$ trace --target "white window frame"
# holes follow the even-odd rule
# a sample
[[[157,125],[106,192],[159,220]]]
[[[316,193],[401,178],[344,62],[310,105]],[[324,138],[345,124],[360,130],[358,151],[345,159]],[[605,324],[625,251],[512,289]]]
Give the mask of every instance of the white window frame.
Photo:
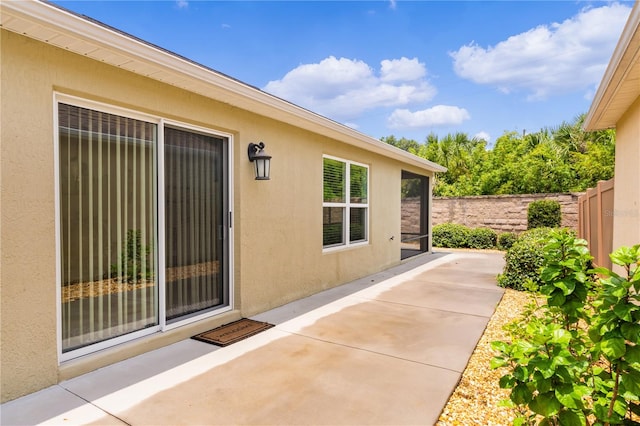
[[[325,207],[333,207],[344,208],[343,231],[345,243],[327,246],[323,246],[323,253],[337,251],[360,246],[365,246],[369,244],[370,188],[370,166],[366,164],[326,154],[323,157],[323,171],[324,169],[324,159],[329,159],[341,162],[345,164],[345,202],[340,203],[324,201],[324,173],[322,181],[322,198],[323,215]],[[354,165],[366,168],[367,172],[367,203],[351,203],[351,165]],[[362,208],[366,210],[365,219],[365,239],[353,242],[350,241],[350,213],[352,208]]]
[[[166,331],[227,312],[234,308],[234,235],[232,226],[234,200],[233,165],[233,148],[234,140],[232,134],[210,128],[201,127],[178,121],[166,119],[162,117],[58,92],[53,92],[53,130],[55,202],[56,278],[57,349],[59,364],[104,349],[145,336]],[[155,209],[157,217],[156,239],[158,246],[156,253],[157,257],[158,297],[158,325],[150,327],[67,352],[62,353],[62,287],[60,185],[59,131],[58,106],[61,102],[67,104],[102,112],[109,113],[152,123],[157,125],[157,192]],[[166,319],[165,300],[165,222],[164,205],[164,130],[165,125],[227,139],[228,174],[227,179],[228,208],[227,206],[228,224],[227,258],[228,278],[227,284],[229,295],[228,305],[168,323]]]

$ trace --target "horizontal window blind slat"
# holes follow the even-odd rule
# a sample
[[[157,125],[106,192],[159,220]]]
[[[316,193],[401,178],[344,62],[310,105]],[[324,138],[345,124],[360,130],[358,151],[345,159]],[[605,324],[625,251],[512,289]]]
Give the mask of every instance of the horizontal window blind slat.
[[[355,203],[366,204],[368,201],[368,169],[362,166],[351,164],[350,167],[350,202]]]
[[[346,184],[345,180],[346,176],[346,164],[340,161],[328,158],[324,158],[323,167],[323,174],[324,202],[345,202],[345,188]]]
[[[323,246],[332,246],[344,244],[345,241],[344,236],[344,221],[345,219],[344,214],[345,208],[339,207],[323,207]]]

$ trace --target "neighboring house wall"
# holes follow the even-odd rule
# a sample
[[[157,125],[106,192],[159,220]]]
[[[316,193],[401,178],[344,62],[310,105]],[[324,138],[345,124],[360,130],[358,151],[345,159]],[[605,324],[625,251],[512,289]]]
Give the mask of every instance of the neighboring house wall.
[[[521,232],[527,230],[527,222],[528,206],[532,201],[545,200],[552,200],[560,202],[562,215],[562,226],[573,229],[577,228],[578,219],[577,200],[580,193],[567,193],[565,194],[536,194],[514,195],[478,196],[456,197],[434,197],[432,215],[433,225],[444,223],[455,223],[474,228],[479,227],[487,227],[499,232]]]
[[[640,1],[636,1],[633,7],[598,88],[584,122],[584,128],[588,131],[612,128],[616,128],[615,179],[613,214],[613,249],[623,246],[629,246],[640,244],[640,63]],[[614,265],[614,270],[623,271]]]
[[[396,264],[400,258],[400,182],[402,169],[429,176],[429,172],[339,141],[176,88],[2,29],[1,86],[1,207],[2,232],[1,365],[2,400],[8,400],[56,383],[61,380],[182,339],[238,318],[252,315]],[[234,309],[222,315],[120,345],[59,365],[57,352],[58,318],[56,295],[56,275],[54,123],[54,95],[55,91],[79,97],[232,134],[232,153],[234,264],[233,277]],[[344,250],[322,253],[322,158],[325,154],[365,163],[370,167],[370,227],[369,244]],[[264,140],[272,158],[271,181],[255,181],[251,164],[247,159],[247,144]]]
[[[640,243],[640,103],[640,96],[635,101],[616,124],[615,188],[614,195],[614,208],[613,212],[614,220],[613,250],[621,246],[631,246]]]

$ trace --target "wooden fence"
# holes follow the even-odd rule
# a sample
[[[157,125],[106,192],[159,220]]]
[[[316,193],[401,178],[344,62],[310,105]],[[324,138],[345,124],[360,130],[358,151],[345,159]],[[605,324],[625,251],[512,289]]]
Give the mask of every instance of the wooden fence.
[[[594,263],[599,266],[611,268],[611,262],[609,256],[613,248],[614,178],[607,181],[600,181],[595,188],[588,189],[585,194],[578,197],[578,236],[588,241],[590,251],[594,259]]]

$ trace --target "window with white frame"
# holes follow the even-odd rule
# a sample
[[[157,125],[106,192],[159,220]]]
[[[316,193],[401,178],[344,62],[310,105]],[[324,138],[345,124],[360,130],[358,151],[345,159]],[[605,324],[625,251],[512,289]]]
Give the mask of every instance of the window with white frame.
[[[369,208],[368,189],[368,181],[369,169],[366,165],[329,156],[323,156],[323,249],[349,246],[368,242],[368,212]]]

